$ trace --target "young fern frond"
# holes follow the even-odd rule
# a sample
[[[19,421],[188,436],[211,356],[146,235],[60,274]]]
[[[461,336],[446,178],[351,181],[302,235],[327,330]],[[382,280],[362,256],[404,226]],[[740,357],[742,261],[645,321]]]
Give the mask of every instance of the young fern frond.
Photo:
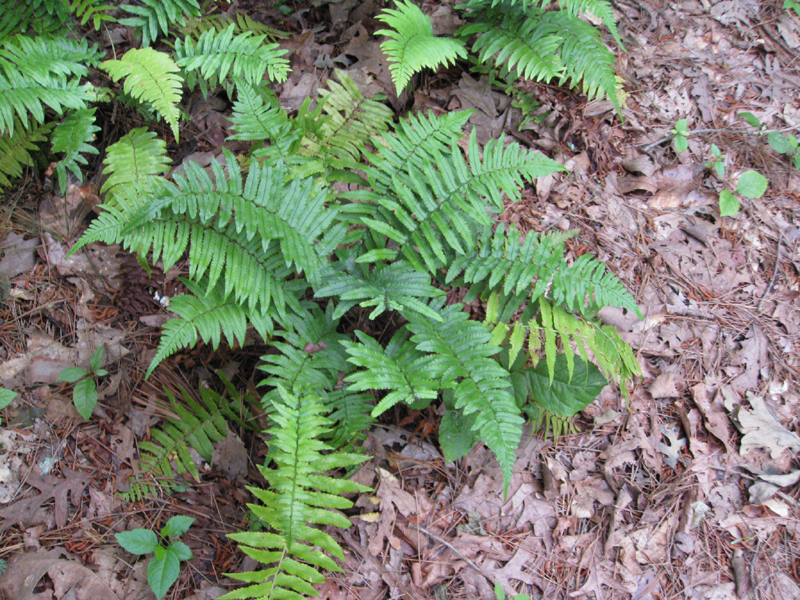
[[[34,162],[30,153],[40,150],[38,144],[44,142],[53,127],[53,123],[49,123],[28,129],[24,128],[17,120],[14,135],[0,135],[0,187],[11,185],[11,180],[21,176],[24,166],[33,166]]]
[[[78,180],[82,180],[81,165],[87,165],[87,160],[81,153],[96,154],[100,153],[91,143],[96,132],[100,131],[100,127],[95,125],[95,108],[71,112],[61,123],[54,128],[51,140],[53,152],[58,153],[64,152],[65,156],[55,164],[62,196],[67,191],[67,170],[73,173]]]
[[[232,24],[220,32],[210,28],[200,36],[195,45],[192,39],[187,37],[183,42],[176,40],[175,49],[176,63],[190,73],[198,71],[206,85],[216,82],[223,82],[230,78],[243,81],[253,86],[259,85],[263,81],[265,70],[271,82],[282,83],[286,79],[289,68],[289,61],[282,56],[288,51],[280,48],[277,43],[265,43],[266,35],[253,35],[249,32],[234,34],[235,26]]]
[[[391,38],[381,44],[382,51],[390,58],[391,63],[389,67],[398,95],[405,89],[413,75],[425,68],[437,69],[441,65],[447,66],[454,63],[458,59],[466,59],[467,55],[464,43],[456,38],[434,37],[431,19],[409,0],[395,1],[396,9],[385,9],[377,18],[385,23],[390,28],[376,31],[376,35],[383,35]]]
[[[101,64],[115,82],[125,77],[124,90],[135,99],[146,102],[170,125],[177,141],[179,136],[178,127],[180,112],[178,108],[182,92],[182,79],[179,68],[169,55],[149,48],[128,50],[120,60],[109,60]]]
[[[271,440],[265,465],[274,464],[274,468],[262,467],[261,471],[269,485],[269,489],[248,488],[261,503],[249,505],[253,512],[272,532],[244,532],[229,535],[246,554],[267,567],[259,571],[230,575],[251,585],[221,596],[220,600],[279,598],[298,600],[317,594],[312,584],[322,583],[325,579],[320,570],[341,571],[332,557],[344,559],[344,552],[333,537],[316,527],[323,524],[347,529],[351,524],[345,516],[335,511],[349,509],[353,503],[342,494],[369,491],[366,487],[345,479],[338,479],[322,474],[332,469],[358,465],[369,457],[341,452],[332,453],[333,447],[322,441],[330,432],[331,421],[323,416],[325,409],[319,398],[311,393],[299,397],[279,387],[280,401],[273,402],[272,425],[269,430]]]
[[[131,131],[107,149],[104,163],[107,165],[103,175],[108,177],[100,190],[107,195],[106,207],[109,203],[109,199],[129,191],[132,186],[142,190],[146,190],[152,187],[162,174],[170,168],[170,161],[166,153],[166,143],[157,137],[155,133],[143,128],[138,128]]]
[[[120,7],[127,12],[136,16],[119,19],[120,24],[136,28],[142,39],[142,45],[146,47],[158,38],[159,33],[166,35],[172,27],[179,27],[185,25],[185,17],[199,17],[201,10],[197,0],[140,0],[142,6],[127,4]]]

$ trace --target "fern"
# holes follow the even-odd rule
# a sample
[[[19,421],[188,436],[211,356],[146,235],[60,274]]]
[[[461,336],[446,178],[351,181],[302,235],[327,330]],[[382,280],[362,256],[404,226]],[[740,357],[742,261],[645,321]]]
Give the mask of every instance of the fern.
[[[200,15],[200,7],[197,0],[140,0],[142,5],[122,5],[122,9],[135,16],[119,19],[120,24],[136,28],[141,36],[143,46],[150,46],[158,37],[160,33],[166,35],[172,27],[179,27],[185,25],[185,17],[196,17]]]
[[[189,451],[194,451],[207,462],[211,462],[215,443],[226,437],[228,430],[228,422],[233,421],[245,427],[248,416],[244,398],[235,392],[230,383],[220,374],[232,398],[227,398],[210,389],[200,387],[200,401],[195,400],[187,391],[181,389],[182,401],[178,401],[173,394],[165,390],[170,407],[175,416],[165,418],[162,425],[150,429],[151,440],[139,441],[140,458],[137,465],[136,474],[130,484],[129,490],[120,495],[125,501],[138,502],[147,497],[157,496],[161,490],[170,492],[176,485],[176,477],[185,474],[200,482],[200,475]]]
[[[0,186],[4,187],[10,185],[12,179],[21,176],[24,166],[33,166],[34,162],[31,153],[40,150],[38,144],[47,141],[47,137],[53,126],[52,122],[27,130],[17,121],[14,134],[10,136],[0,135]]]
[[[83,77],[88,74],[89,68],[98,64],[101,55],[96,46],[89,47],[87,40],[74,40],[62,37],[48,37],[42,36],[33,38],[19,35],[4,42],[0,51],[0,68],[7,73],[16,71],[24,76],[46,85],[54,77]]]
[[[91,143],[96,132],[100,131],[100,127],[95,126],[95,108],[71,112],[64,120],[54,128],[51,141],[53,152],[66,154],[63,158],[55,164],[62,195],[67,191],[67,170],[71,171],[79,181],[83,179],[80,165],[86,165],[87,161],[81,153],[96,154],[100,153]]]
[[[524,181],[563,169],[560,165],[538,153],[522,150],[516,143],[505,146],[502,139],[488,143],[481,158],[474,132],[469,141],[468,159],[464,158],[459,148],[454,147],[445,155],[434,152],[431,162],[423,161],[417,167],[412,160],[400,165],[395,162],[400,156],[369,156],[373,166],[366,170],[376,191],[354,192],[348,197],[361,201],[346,208],[350,213],[369,213],[359,218],[360,222],[395,243],[399,249],[383,249],[380,253],[383,259],[403,255],[417,269],[435,273],[441,265],[447,263],[445,246],[464,254],[472,242],[471,224],[490,226],[492,222],[486,210],[488,201],[490,210],[499,213],[503,208],[503,191],[513,200],[520,197],[519,190]],[[380,172],[394,173],[391,185],[383,188]],[[364,200],[374,203],[376,208],[363,204]]]
[[[397,9],[386,9],[377,18],[387,24],[390,28],[377,31],[375,35],[383,35],[391,38],[381,44],[382,51],[391,59],[390,70],[398,95],[404,90],[413,75],[425,68],[437,69],[441,65],[450,65],[458,59],[466,59],[467,55],[464,43],[459,40],[450,38],[439,38],[434,36],[431,19],[409,0],[396,2]]]
[[[349,509],[353,503],[342,494],[368,491],[365,487],[345,479],[338,479],[322,474],[332,469],[353,466],[362,463],[368,457],[340,452],[332,453],[333,448],[320,440],[329,434],[330,421],[323,416],[324,406],[315,395],[296,396],[279,387],[281,401],[273,402],[270,448],[266,464],[274,463],[274,468],[261,467],[261,471],[270,489],[248,488],[262,504],[249,506],[262,523],[274,532],[244,532],[229,535],[247,555],[267,567],[259,571],[230,575],[251,585],[221,596],[221,600],[249,598],[273,598],[300,599],[317,594],[311,584],[324,582],[325,578],[318,570],[341,571],[332,557],[344,559],[344,552],[334,538],[313,525],[328,525],[343,528],[351,526],[349,520],[336,510]]]
[[[521,439],[523,420],[510,389],[509,373],[492,358],[501,349],[489,343],[492,335],[479,323],[469,320],[461,304],[454,304],[440,309],[443,322],[438,324],[411,314],[409,328],[413,335],[411,339],[418,350],[431,353],[434,357],[426,365],[431,377],[440,380],[442,387],[454,386],[455,408],[466,416],[472,415],[473,421],[472,428],[483,442],[495,453],[504,473],[504,491],[509,484],[517,447]]]
[[[189,73],[198,70],[205,85],[214,82],[222,82],[229,78],[242,81],[252,85],[259,85],[263,79],[265,71],[271,81],[280,83],[286,80],[289,64],[283,56],[287,52],[274,43],[264,44],[266,35],[253,36],[249,31],[234,35],[235,26],[232,24],[220,32],[210,28],[200,36],[195,45],[191,38],[176,41],[175,52],[177,63]]]
[[[147,190],[153,186],[159,175],[168,170],[170,162],[166,154],[166,145],[163,140],[159,140],[154,132],[150,132],[143,128],[138,128],[132,130],[117,142],[108,148],[104,162],[107,166],[104,173],[107,178],[102,187],[101,191],[111,197],[129,193],[132,187],[143,190]],[[102,239],[94,234],[89,235],[94,239]]]
[[[124,91],[136,99],[149,103],[156,111],[171,127],[176,140],[179,136],[178,127],[180,112],[177,106],[181,98],[182,79],[177,65],[167,54],[148,48],[130,50],[119,60],[108,60],[101,64],[115,82],[125,77]]]
[[[16,0],[3,0],[0,4],[0,39],[19,33],[24,33],[32,28],[38,35],[50,34],[60,30],[70,19],[67,2],[63,0],[27,0],[23,3]]]
[[[109,13],[115,10],[114,6],[107,4],[103,4],[104,0],[72,0],[69,7],[70,11],[80,20],[81,25],[86,25],[90,20],[95,30],[100,30],[104,23],[114,23],[118,20]]]

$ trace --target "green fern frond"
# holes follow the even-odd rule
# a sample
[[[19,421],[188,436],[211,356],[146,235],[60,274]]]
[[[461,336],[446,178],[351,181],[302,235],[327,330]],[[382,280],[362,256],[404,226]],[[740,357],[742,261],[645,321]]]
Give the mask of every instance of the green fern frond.
[[[503,210],[504,193],[514,201],[520,197],[520,190],[525,181],[564,169],[561,165],[537,152],[524,151],[518,144],[505,145],[503,139],[490,141],[483,149],[482,158],[473,129],[468,148],[468,159],[464,158],[460,148],[454,146],[445,154],[434,153],[434,159],[417,167],[413,163],[395,164],[393,157],[369,158],[374,166],[366,170],[375,191],[353,192],[345,196],[360,201],[343,208],[346,212],[368,215],[359,217],[360,222],[376,232],[389,238],[400,248],[396,251],[385,251],[385,258],[401,253],[418,269],[436,273],[441,265],[448,263],[445,247],[464,255],[473,242],[472,225],[492,226],[492,220],[486,208],[498,214]],[[375,172],[378,165],[381,171],[390,168],[394,174],[391,187],[380,185],[381,175]],[[364,204],[365,199],[375,205]]]
[[[22,175],[23,166],[33,166],[34,162],[30,153],[40,150],[38,144],[47,140],[48,135],[52,129],[54,123],[49,123],[29,129],[24,128],[17,120],[14,134],[10,136],[0,134],[0,186],[4,187],[10,185],[11,179],[15,179]]]
[[[376,35],[383,35],[391,38],[381,44],[382,51],[390,58],[391,63],[389,67],[398,95],[404,90],[413,75],[425,68],[437,69],[441,65],[449,66],[459,59],[466,59],[467,55],[464,43],[456,38],[434,37],[431,19],[409,0],[395,1],[396,9],[386,9],[376,18],[387,24],[389,28],[376,31]]]
[[[323,98],[320,110],[322,114],[318,128],[314,131],[309,131],[303,141],[301,150],[302,154],[312,159],[303,174],[314,174],[329,168],[338,169],[358,166],[366,144],[379,135],[387,130],[393,114],[390,108],[375,100],[366,98],[352,79],[341,71],[335,71],[335,79],[329,79],[326,88],[319,89]]]
[[[114,23],[118,20],[109,13],[115,10],[114,6],[108,4],[104,4],[104,0],[72,0],[69,7],[71,12],[80,20],[81,25],[85,25],[91,20],[94,29],[99,31],[104,23]]]
[[[0,75],[0,133],[7,132],[9,136],[14,136],[15,113],[24,128],[29,126],[28,114],[37,122],[42,123],[45,119],[44,107],[48,106],[60,115],[67,109],[84,110],[90,101],[94,99],[94,88],[89,83],[81,85],[78,80],[67,80],[62,77],[52,76],[44,82],[27,76],[16,70],[6,70],[4,75]]]
[[[74,40],[66,37],[30,36],[19,35],[4,41],[0,53],[0,69],[7,73],[15,71],[45,86],[54,77],[83,77],[88,74],[89,68],[98,64],[102,55],[94,44],[91,48],[86,40]]]
[[[218,347],[223,335],[230,344],[243,344],[245,337],[248,323],[246,310],[237,304],[229,302],[225,295],[214,289],[208,290],[203,295],[201,288],[193,281],[182,279],[187,288],[196,294],[175,296],[170,299],[170,310],[179,316],[166,322],[159,344],[158,349],[147,370],[146,377],[166,358],[181,348],[195,346],[200,339],[211,344],[214,350]]]
[[[263,35],[271,42],[287,37],[287,33],[272,28],[253,19],[245,13],[238,13],[234,15],[224,13],[187,18],[185,25],[178,28],[184,37],[197,38],[211,28],[221,32],[231,24],[235,26],[234,33],[238,34],[248,32],[257,35]]]
[[[523,77],[531,80],[548,82],[562,75],[564,67],[557,53],[563,39],[557,34],[558,28],[540,18],[545,12],[530,8],[525,15],[498,11],[482,14],[479,21],[465,26],[459,30],[459,35],[467,37],[480,33],[472,47],[472,51],[477,53],[480,61],[487,64],[492,59],[497,66],[501,66],[515,74],[516,78]]]
[[[170,168],[170,161],[166,153],[166,143],[162,140],[158,139],[156,134],[144,128],[138,128],[132,130],[122,138],[107,149],[104,164],[107,165],[103,175],[108,177],[100,190],[108,196],[114,196],[135,186],[140,189],[149,189],[159,177]]]
[[[394,337],[385,350],[374,339],[357,330],[356,335],[360,343],[344,342],[351,363],[367,370],[357,371],[346,378],[349,391],[390,390],[372,411],[372,417],[378,416],[399,402],[409,405],[416,402],[437,399],[441,386],[437,377],[438,373],[431,365],[432,357],[420,351],[415,344],[408,340],[408,329],[402,328]]]
[[[104,61],[101,66],[106,70],[115,82],[125,77],[124,91],[136,99],[149,103],[155,110],[171,127],[176,140],[179,136],[178,127],[180,112],[177,105],[180,101],[182,81],[179,68],[169,55],[149,48],[130,49],[121,59]]]
[[[368,317],[374,319],[385,311],[399,311],[405,315],[409,312],[416,312],[436,321],[442,320],[437,312],[429,308],[426,301],[431,298],[442,296],[444,292],[432,286],[428,275],[415,270],[411,265],[400,261],[389,264],[380,263],[369,269],[360,264],[352,271],[329,271],[324,276],[325,285],[316,290],[316,297],[336,297],[339,301],[333,316],[339,318],[357,304],[363,307],[375,307]]]
[[[44,35],[60,32],[70,20],[67,1],[61,0],[27,0],[23,2],[16,0],[1,0],[0,5],[0,39],[19,33],[24,33],[32,28],[37,34]]]
[[[564,11],[550,11],[543,16],[542,20],[558,28],[558,34],[563,40],[559,48],[559,56],[565,70],[559,81],[559,86],[569,81],[573,87],[580,86],[590,99],[606,97],[611,100],[619,112],[618,84],[614,54],[605,45],[594,27]]]
[[[81,165],[89,164],[82,153],[95,154],[100,153],[91,143],[94,139],[96,132],[100,131],[100,127],[95,126],[95,108],[71,112],[53,131],[51,142],[53,153],[65,153],[64,157],[55,164],[62,195],[67,191],[67,169],[73,173],[78,180],[82,180]]]
[[[335,448],[351,445],[366,438],[366,434],[374,424],[371,414],[374,404],[374,397],[367,393],[354,393],[348,389],[329,391],[325,403],[326,408],[329,412],[329,417],[332,422],[332,431],[329,443]]]
[[[279,598],[297,600],[317,594],[312,584],[325,582],[320,570],[338,571],[342,570],[331,557],[344,559],[344,552],[331,535],[315,527],[321,525],[348,528],[351,524],[345,516],[335,511],[349,509],[353,503],[342,495],[370,490],[346,479],[338,479],[322,474],[328,470],[358,465],[369,457],[340,452],[332,453],[333,448],[321,440],[328,435],[331,423],[323,416],[324,408],[318,397],[311,395],[299,397],[279,388],[281,401],[273,403],[270,449],[266,463],[276,465],[273,469],[263,467],[261,471],[269,485],[269,489],[248,488],[262,504],[249,506],[254,513],[272,532],[243,532],[229,535],[247,555],[264,564],[266,568],[259,571],[230,575],[251,585],[224,595],[219,600]]]
[[[510,388],[510,374],[493,358],[501,349],[490,343],[491,334],[482,324],[469,320],[460,303],[438,309],[444,322],[438,323],[409,314],[409,328],[413,335],[411,339],[419,351],[433,353],[433,358],[427,365],[431,377],[441,380],[442,387],[454,386],[454,398],[455,408],[465,415],[473,415],[473,431],[496,455],[504,474],[504,493],[510,481],[517,448],[521,439],[523,420]]]
[[[589,13],[602,20],[604,24],[608,29],[621,49],[623,45],[618,32],[611,3],[607,0],[557,0],[560,8],[573,16],[578,16],[582,12]],[[539,0],[542,5],[550,4],[550,0]]]
[[[195,400],[186,390],[181,389],[182,401],[178,401],[173,394],[165,390],[170,407],[175,416],[165,418],[161,425],[150,428],[151,439],[139,442],[140,457],[136,474],[130,483],[130,490],[121,494],[123,499],[129,501],[139,501],[147,497],[157,496],[160,489],[170,491],[176,484],[175,477],[185,474],[200,482],[199,473],[189,451],[193,450],[207,462],[211,462],[215,443],[226,437],[228,430],[228,420],[234,420],[242,425],[250,417],[239,393],[227,398],[208,388],[199,387],[200,401]]]
[[[171,27],[179,27],[185,25],[185,17],[196,17],[200,15],[201,10],[197,0],[140,0],[141,5],[124,5],[119,7],[134,16],[118,20],[121,24],[136,28],[141,36],[143,46],[147,47],[158,38],[160,32],[167,36]]]
[[[210,29],[202,34],[195,44],[191,38],[187,38],[182,42],[178,39],[175,45],[176,63],[188,72],[198,71],[205,80],[224,82],[228,76],[255,86],[262,82],[266,71],[270,81],[280,83],[286,80],[289,69],[289,61],[282,56],[288,52],[274,43],[265,43],[266,35],[253,36],[249,31],[234,35],[235,26],[232,24],[219,33],[214,29]]]
[[[533,232],[522,238],[514,225],[507,228],[501,223],[493,233],[490,228],[482,228],[467,252],[456,257],[450,265],[445,282],[450,283],[463,273],[463,281],[468,284],[480,286],[479,292],[501,290],[504,295],[525,293],[529,301],[534,301],[546,292],[557,304],[564,304],[572,311],[578,311],[584,314],[593,314],[600,308],[606,306],[619,306],[640,314],[634,299],[619,279],[612,273],[606,270],[605,264],[587,255],[581,256],[570,266],[564,258],[564,235],[554,236],[540,236]]]

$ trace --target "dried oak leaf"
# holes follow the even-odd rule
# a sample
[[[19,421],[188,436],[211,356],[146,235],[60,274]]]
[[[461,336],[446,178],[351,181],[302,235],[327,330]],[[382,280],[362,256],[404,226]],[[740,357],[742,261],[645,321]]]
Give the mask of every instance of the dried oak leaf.
[[[17,523],[27,527],[43,523],[48,515],[49,511],[43,509],[43,505],[52,499],[56,502],[54,511],[56,526],[61,527],[66,526],[69,497],[77,505],[81,495],[91,482],[92,478],[82,473],[65,468],[62,471],[64,478],[47,475],[40,475],[32,474],[25,482],[40,491],[40,494],[21,499],[0,511],[0,534]]]

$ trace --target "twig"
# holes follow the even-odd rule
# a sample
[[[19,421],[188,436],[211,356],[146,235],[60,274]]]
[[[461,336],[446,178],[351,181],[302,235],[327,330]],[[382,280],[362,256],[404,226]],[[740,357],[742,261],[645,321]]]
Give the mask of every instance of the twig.
[[[466,562],[471,568],[491,581],[493,579],[484,570],[464,555],[452,545],[442,538],[426,529],[417,523],[416,527],[419,531],[431,537],[451,550]]]
[[[773,275],[771,280],[766,290],[762,296],[756,308],[756,313],[760,312],[763,304],[767,297],[771,292],[776,282],[779,271],[780,261],[781,258],[782,242],[783,233],[779,230],[778,235],[776,257]]]

